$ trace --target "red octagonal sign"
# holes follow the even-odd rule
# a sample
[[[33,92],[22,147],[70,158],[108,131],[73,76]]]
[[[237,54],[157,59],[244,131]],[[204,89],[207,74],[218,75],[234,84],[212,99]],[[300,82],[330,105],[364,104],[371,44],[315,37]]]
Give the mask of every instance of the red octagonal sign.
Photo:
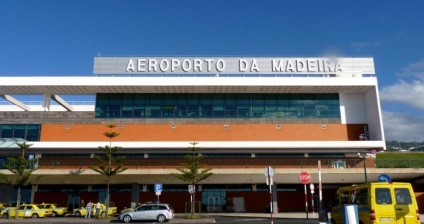
[[[308,172],[301,172],[299,176],[299,179],[301,183],[305,184],[309,184],[311,180],[311,176],[310,175]]]

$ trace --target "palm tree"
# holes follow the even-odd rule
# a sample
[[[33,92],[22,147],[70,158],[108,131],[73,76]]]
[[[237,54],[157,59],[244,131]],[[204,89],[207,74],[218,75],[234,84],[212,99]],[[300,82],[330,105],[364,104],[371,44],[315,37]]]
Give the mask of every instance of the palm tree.
[[[192,146],[187,149],[192,152],[184,157],[189,161],[181,164],[184,168],[176,168],[181,173],[173,173],[172,175],[177,178],[192,185],[193,187],[191,192],[190,190],[191,198],[191,218],[194,218],[195,212],[194,208],[195,194],[194,186],[201,181],[206,179],[212,175],[211,168],[203,168],[207,165],[200,162],[204,157],[197,152],[202,148],[197,147],[198,142],[190,142]]]
[[[123,166],[125,158],[124,156],[114,156],[114,152],[115,153],[122,149],[121,147],[117,146],[112,146],[112,139],[120,135],[118,133],[111,130],[117,125],[106,125],[110,130],[109,132],[104,132],[103,135],[109,139],[109,145],[103,146],[99,146],[99,149],[105,154],[99,155],[93,155],[93,157],[101,164],[97,167],[91,166],[90,169],[107,177],[107,189],[105,202],[106,208],[105,217],[108,218],[109,205],[110,199],[110,179],[111,177],[120,173],[126,170],[127,168]]]

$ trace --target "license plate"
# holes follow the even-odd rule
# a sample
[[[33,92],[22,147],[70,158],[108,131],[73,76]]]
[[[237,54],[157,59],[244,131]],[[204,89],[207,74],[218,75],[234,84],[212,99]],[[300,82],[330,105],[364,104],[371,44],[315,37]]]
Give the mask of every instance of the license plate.
[[[384,223],[389,223],[394,221],[394,219],[392,218],[379,218],[379,222]]]

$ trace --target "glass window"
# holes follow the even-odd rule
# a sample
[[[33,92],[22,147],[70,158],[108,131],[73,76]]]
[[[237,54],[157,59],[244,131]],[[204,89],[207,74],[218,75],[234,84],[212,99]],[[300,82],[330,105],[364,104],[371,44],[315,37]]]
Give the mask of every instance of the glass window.
[[[376,188],[375,191],[375,199],[377,204],[392,204],[391,193],[389,188]]]
[[[277,97],[277,101],[278,105],[289,105],[290,101],[289,100],[289,95],[287,94],[278,94]]]
[[[249,107],[245,106],[238,106],[237,109],[237,117],[242,118],[246,118],[250,117],[250,112]]]
[[[265,103],[264,94],[251,94],[251,101],[252,105],[265,105]]]
[[[149,102],[149,98],[148,94],[135,94],[134,101],[134,118],[142,118],[146,117],[146,114],[147,106]]]
[[[401,204],[405,205],[412,204],[412,201],[410,192],[408,188],[395,188],[396,204]]]
[[[265,94],[266,101],[266,105],[269,106],[276,106],[277,104],[277,94],[267,94],[266,96]]]
[[[187,94],[188,105],[197,105],[195,106],[199,105],[198,96],[197,94],[189,94],[188,96]]]
[[[14,133],[13,138],[20,138],[25,139],[26,135],[26,130],[27,132],[26,127],[28,125],[24,124],[15,124],[14,129]]]
[[[175,109],[175,117],[182,118],[186,117],[187,115],[187,106],[185,105],[181,106],[176,106]]]
[[[14,125],[10,124],[3,124],[2,127],[1,137],[4,138],[13,138],[13,135]]]
[[[160,105],[162,104],[161,99],[161,94],[150,94],[149,105]]]
[[[213,100],[212,94],[200,94],[198,95],[199,99],[198,97],[199,101],[199,105],[212,105],[212,98]]]
[[[162,116],[165,118],[173,118],[174,116],[174,106],[172,105],[162,105]]]
[[[174,95],[172,94],[163,94],[162,96],[162,100],[161,104],[164,105],[174,105],[175,101],[174,103]]]
[[[152,118],[160,118],[161,116],[161,106],[157,105],[153,106],[154,105],[150,105],[147,112],[147,117]]]
[[[237,110],[236,106],[227,106],[229,105],[225,106],[225,117],[230,118],[238,117],[237,116]]]
[[[291,94],[290,97],[290,105],[301,105],[303,104],[301,94]]]
[[[368,204],[368,189],[360,189],[356,191],[355,190],[355,194],[353,198],[353,202],[356,204],[360,205],[364,205]]]
[[[249,106],[250,104],[250,99],[248,94],[237,94],[237,105],[240,106]]]
[[[224,116],[224,106],[222,105],[218,105],[220,106],[213,106],[213,117],[216,118],[223,118]]]
[[[109,117],[116,118],[153,118],[170,118],[174,117],[181,118],[254,118],[296,118],[300,119],[305,118],[340,118],[340,107],[338,94],[292,94],[288,93],[284,94],[207,94],[169,94],[145,93],[143,94],[97,94],[96,109],[96,118],[105,118]]]
[[[302,94],[302,99],[303,105],[314,105],[314,94]]]
[[[340,197],[340,201],[342,205],[345,204],[349,204],[351,203],[351,199],[350,192],[348,191],[344,191],[346,192],[341,192]]]
[[[188,108],[187,113],[187,117],[194,118],[200,117],[199,116],[199,109],[198,105],[189,105]]]
[[[28,124],[27,127],[27,131],[26,138],[24,138],[28,141],[39,141],[40,139],[40,131],[41,125],[39,124]]]
[[[223,107],[224,103],[224,94],[213,94],[213,102],[212,100],[213,105],[222,105]]]
[[[200,117],[202,117],[211,118],[212,116],[212,106],[210,105],[202,105],[200,106],[199,107],[200,113]]]
[[[260,118],[261,117],[264,115],[264,106],[252,106],[252,117]]]
[[[176,104],[179,105],[187,105],[187,94],[177,94],[176,97]]]
[[[124,94],[122,98],[122,108],[121,106],[122,116],[124,118],[129,118],[134,117],[133,111],[134,101],[134,95],[132,94]]]
[[[97,94],[96,97],[96,110],[95,108],[96,117],[98,117],[102,118],[107,117],[108,103],[108,94]]]

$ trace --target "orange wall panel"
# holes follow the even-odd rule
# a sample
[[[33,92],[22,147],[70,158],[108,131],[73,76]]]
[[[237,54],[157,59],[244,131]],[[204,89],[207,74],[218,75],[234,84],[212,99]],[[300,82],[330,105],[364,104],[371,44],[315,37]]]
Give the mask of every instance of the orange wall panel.
[[[171,128],[171,124],[124,124],[122,129],[116,127],[112,130],[121,134],[113,140],[116,141],[192,141],[195,139],[197,141],[335,141],[358,140],[359,133],[363,133],[364,124],[327,124],[325,129],[321,128],[321,124],[281,124],[281,128],[277,129],[275,124],[228,124],[228,128],[224,130],[224,124],[177,124],[175,128]],[[109,140],[102,134],[111,130],[103,124],[71,124],[68,130],[65,124],[43,124],[41,132],[41,141],[105,141]]]

